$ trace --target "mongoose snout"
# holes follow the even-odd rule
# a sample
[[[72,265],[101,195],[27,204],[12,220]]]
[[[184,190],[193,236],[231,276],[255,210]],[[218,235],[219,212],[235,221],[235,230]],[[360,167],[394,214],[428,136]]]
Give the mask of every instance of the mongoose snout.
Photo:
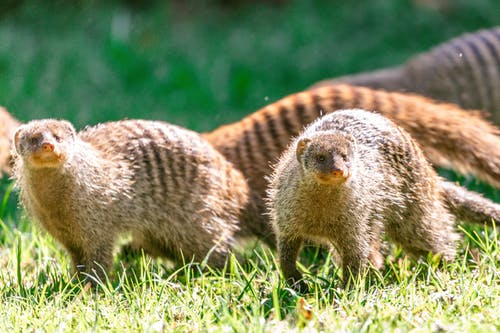
[[[47,152],[51,153],[54,152],[54,146],[53,144],[48,142],[44,142],[43,144],[42,142],[42,150],[43,152]]]

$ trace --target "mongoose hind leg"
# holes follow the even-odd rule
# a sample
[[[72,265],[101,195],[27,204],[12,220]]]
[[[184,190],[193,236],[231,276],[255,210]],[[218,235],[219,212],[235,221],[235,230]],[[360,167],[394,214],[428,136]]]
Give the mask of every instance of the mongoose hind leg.
[[[353,245],[340,250],[342,254],[342,266],[343,282],[344,286],[350,285],[366,272],[370,268],[370,256],[374,256],[378,261],[379,253],[380,252],[368,250],[370,251],[364,250],[367,248],[359,244],[357,245],[353,244]]]
[[[426,219],[424,218],[420,221],[411,224],[414,228],[398,228],[399,233],[389,232],[389,237],[401,245],[407,254],[414,258],[422,257],[430,253],[439,254],[443,260],[450,261],[454,259],[456,255],[456,243],[460,237],[453,228],[453,221],[446,221],[446,213],[433,219]]]
[[[380,239],[373,239],[371,243],[371,247],[368,259],[374,269],[379,270],[383,267],[384,263],[384,256],[382,252],[383,248],[382,243]]]

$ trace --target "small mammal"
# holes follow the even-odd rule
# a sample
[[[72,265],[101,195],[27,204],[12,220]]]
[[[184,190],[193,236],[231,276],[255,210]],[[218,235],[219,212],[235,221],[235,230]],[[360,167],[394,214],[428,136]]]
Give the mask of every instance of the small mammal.
[[[241,171],[247,179],[252,192],[252,200],[262,214],[248,226],[254,235],[274,246],[275,239],[264,201],[267,184],[266,177],[272,173],[271,165],[275,163],[294,137],[298,135],[303,128],[323,114],[333,113],[338,110],[356,108],[374,111],[390,119],[403,128],[419,143],[427,158],[436,166],[451,168],[462,173],[470,173],[500,189],[500,130],[479,116],[478,112],[464,110],[453,104],[441,103],[421,96],[366,88],[342,84],[338,84],[293,94],[266,106],[237,122],[222,126],[209,133],[204,133],[203,137],[208,141]],[[463,198],[468,198],[473,192],[452,183],[447,183],[443,193],[447,202],[454,203],[449,207],[452,214],[468,218],[462,222],[483,224],[490,221],[489,211],[497,211],[496,216],[500,215],[500,206],[485,198],[474,195],[479,201],[474,203],[469,200],[459,202]]]
[[[430,252],[440,254],[445,261],[454,259],[459,236],[454,229],[455,219],[446,209],[438,182],[439,178],[409,134],[381,115],[358,109],[337,111],[320,118],[305,129],[303,133],[292,142],[277,164],[270,180],[268,208],[278,241],[279,260],[284,276],[295,283],[302,278],[294,263],[304,240],[332,244],[341,256],[344,279],[359,273],[371,263],[376,268],[380,268],[384,261],[380,250],[382,233],[386,233],[390,239],[400,244],[407,253],[417,256]]]
[[[66,248],[77,271],[102,279],[112,266],[114,247],[119,236],[131,232],[134,246],[142,247],[149,255],[165,257],[179,261],[183,258],[188,262],[192,259],[199,261],[207,259],[209,264],[218,267],[224,266],[248,198],[248,186],[243,176],[221,155],[194,132],[167,123],[142,120],[129,120],[105,123],[85,129],[78,134],[68,121],[48,119],[32,121],[20,127],[14,134],[15,150],[13,154],[15,158],[14,178],[20,191],[20,199],[28,214],[36,220]]]

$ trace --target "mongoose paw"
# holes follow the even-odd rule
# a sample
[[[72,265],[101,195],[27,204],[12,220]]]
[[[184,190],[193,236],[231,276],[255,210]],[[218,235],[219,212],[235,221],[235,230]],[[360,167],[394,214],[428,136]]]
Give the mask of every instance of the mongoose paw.
[[[298,293],[307,293],[309,290],[309,288],[307,284],[301,277],[299,278],[292,278],[294,277],[287,279],[287,283],[291,288],[293,290]]]

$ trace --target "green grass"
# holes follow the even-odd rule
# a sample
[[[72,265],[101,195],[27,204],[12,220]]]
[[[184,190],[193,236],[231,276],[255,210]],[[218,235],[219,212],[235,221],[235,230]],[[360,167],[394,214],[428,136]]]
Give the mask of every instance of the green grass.
[[[457,261],[440,267],[432,257],[418,262],[409,261],[397,248],[387,257],[385,269],[378,274],[368,275],[351,289],[339,289],[338,269],[329,256],[315,250],[306,251],[301,261],[312,290],[308,293],[298,295],[281,281],[273,252],[259,247],[245,251],[246,263],[240,263],[232,257],[225,271],[201,270],[200,265],[186,265],[177,268],[162,261],[141,257],[123,262],[116,260],[112,280],[101,283],[97,292],[83,291],[82,285],[71,281],[69,258],[52,240],[23,219],[19,229],[5,233],[1,249],[0,284],[0,300],[3,306],[0,315],[0,330],[11,332],[40,331],[46,332],[65,331],[140,331],[155,332],[186,331],[287,332],[292,330],[317,329],[329,332],[346,331],[385,331],[443,332],[447,331],[494,332],[500,330],[500,244],[496,228],[467,228],[461,232],[466,236]]]
[[[44,5],[32,0],[23,0],[16,8],[0,3],[0,102],[22,121],[47,117],[68,118],[79,128],[102,121],[129,118],[161,119],[199,131],[210,130],[223,123],[234,121],[262,106],[325,78],[402,63],[413,54],[465,32],[500,24],[500,3],[496,0],[457,0],[449,12],[440,12],[416,5],[409,0],[342,1],[298,0],[279,5],[267,5],[264,1],[238,6],[223,7],[212,1],[54,1]],[[381,273],[367,277],[351,290],[338,289],[338,269],[329,256],[313,250],[305,251],[301,262],[312,288],[309,294],[297,295],[281,282],[273,251],[259,247],[244,251],[245,263],[232,260],[225,272],[200,271],[200,266],[192,265],[178,268],[159,260],[137,258],[122,263],[117,258],[113,277],[98,293],[82,292],[82,287],[71,280],[69,258],[52,239],[20,215],[10,182],[3,178],[1,186],[0,223],[0,332],[42,331],[143,331],[147,332],[194,331],[338,331],[491,332],[500,331],[500,258],[498,233],[492,228],[465,227],[463,233],[465,237],[456,262],[438,268],[431,257],[418,263],[407,260],[398,248],[391,252]],[[499,192],[486,185],[444,170],[442,174],[483,192],[495,201],[500,199]],[[312,319],[302,305],[303,299],[311,307]],[[128,2],[145,4],[129,7]]]

